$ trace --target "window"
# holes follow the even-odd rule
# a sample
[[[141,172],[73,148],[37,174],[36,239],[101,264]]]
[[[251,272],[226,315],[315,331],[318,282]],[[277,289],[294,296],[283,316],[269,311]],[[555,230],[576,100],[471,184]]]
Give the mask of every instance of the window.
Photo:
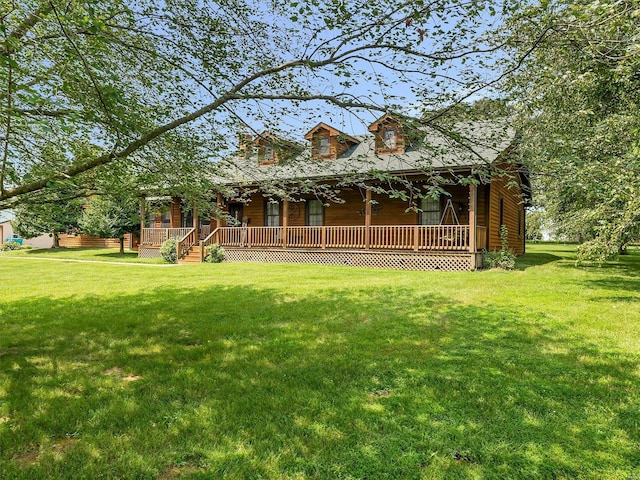
[[[150,209],[146,211],[145,216],[145,223],[144,227],[147,228],[153,228],[155,227],[156,219],[156,213],[151,209]]]
[[[518,212],[518,237],[521,237],[522,235],[522,216],[523,218],[522,212],[522,208],[519,207]]]
[[[274,152],[273,147],[272,145],[265,145],[263,149],[263,159],[266,161],[273,160],[274,156]]]
[[[280,226],[280,207],[279,203],[271,202],[267,202],[266,207],[266,217],[265,222],[266,226]]]
[[[330,153],[330,141],[329,137],[323,136],[319,138],[318,145],[318,151],[319,155],[329,155]]]
[[[383,141],[385,146],[389,149],[396,149],[397,133],[395,129],[385,129],[383,133]]]
[[[307,201],[307,225],[312,226],[323,226],[323,211],[324,207],[322,202],[316,199],[312,199]]]
[[[184,228],[189,228],[193,227],[193,212],[192,208],[187,210],[183,210],[181,218],[181,227]]]
[[[164,228],[170,228],[171,221],[170,217],[170,213],[169,208],[165,210],[164,209],[161,215],[161,227]]]
[[[423,198],[420,202],[419,224],[424,225],[440,225],[440,200],[431,198]]]

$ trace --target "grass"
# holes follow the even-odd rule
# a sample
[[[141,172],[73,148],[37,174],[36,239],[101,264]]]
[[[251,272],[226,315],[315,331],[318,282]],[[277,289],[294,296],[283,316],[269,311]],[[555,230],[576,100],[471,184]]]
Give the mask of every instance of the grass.
[[[118,248],[68,248],[63,247],[55,249],[28,249],[0,252],[0,258],[30,258],[76,260],[80,260],[101,262],[157,264],[165,263],[163,259],[157,258],[139,258],[136,251],[127,251],[126,249],[124,254],[120,254]]]
[[[533,245],[514,272],[408,272],[321,266],[243,264],[191,265],[167,269],[9,259],[0,254],[1,288],[0,472],[3,478],[128,478],[407,479],[554,478],[631,479],[640,477],[640,251],[604,267],[574,267],[574,246]]]

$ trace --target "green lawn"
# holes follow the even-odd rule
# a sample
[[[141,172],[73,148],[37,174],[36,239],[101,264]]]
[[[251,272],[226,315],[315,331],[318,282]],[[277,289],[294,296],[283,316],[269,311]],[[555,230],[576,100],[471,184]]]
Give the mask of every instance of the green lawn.
[[[81,260],[105,262],[128,263],[142,263],[161,264],[165,263],[163,259],[157,258],[139,258],[137,252],[126,250],[124,254],[120,254],[118,248],[63,248],[54,249],[29,249],[0,252],[0,258],[9,258],[13,257],[26,258],[34,258],[76,260]]]
[[[640,479],[640,251],[604,267],[574,267],[572,246],[533,245],[515,272],[412,272],[321,266],[239,264],[202,264],[168,268],[29,260],[0,254],[0,462],[0,477],[4,479],[189,478],[212,479],[365,479],[582,478]]]

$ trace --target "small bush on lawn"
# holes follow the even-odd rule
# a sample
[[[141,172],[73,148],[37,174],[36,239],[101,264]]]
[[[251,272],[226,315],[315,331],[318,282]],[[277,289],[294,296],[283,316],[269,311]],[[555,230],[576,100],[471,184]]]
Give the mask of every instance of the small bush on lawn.
[[[489,269],[496,268],[507,270],[512,270],[515,268],[516,258],[508,249],[508,230],[506,226],[502,225],[500,229],[501,247],[500,251],[488,252],[484,251],[483,261],[484,267]]]
[[[205,262],[210,263],[221,263],[225,257],[225,253],[224,248],[217,244],[212,244],[214,245],[207,246],[205,252]]]
[[[162,243],[160,251],[161,255],[166,262],[170,263],[176,263],[177,261],[176,242],[176,238],[170,238]]]
[[[22,245],[20,243],[11,241],[0,245],[0,250],[3,251],[18,250],[22,249]]]

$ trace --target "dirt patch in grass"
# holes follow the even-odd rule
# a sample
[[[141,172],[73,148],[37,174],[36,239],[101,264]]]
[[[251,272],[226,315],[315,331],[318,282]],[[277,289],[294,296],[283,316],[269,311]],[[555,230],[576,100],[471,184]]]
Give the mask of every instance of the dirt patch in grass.
[[[104,375],[111,376],[121,376],[123,372],[123,369],[120,367],[113,367],[103,372]]]
[[[128,374],[130,375],[124,375],[124,370],[120,367],[113,367],[103,372],[104,375],[117,377],[118,378],[125,382],[131,382],[136,381],[142,378],[140,375]]]
[[[15,456],[13,459],[19,466],[25,468],[33,465],[37,462],[39,455],[39,450],[32,450]]]
[[[55,440],[52,446],[52,450],[56,452],[64,452],[71,448],[71,447],[77,443],[78,439],[73,437],[66,437]]]
[[[381,389],[369,393],[369,397],[372,398],[387,398],[392,396],[394,394],[390,391],[385,389]]]
[[[179,478],[183,475],[188,475],[197,473],[202,471],[202,469],[195,466],[189,465],[184,466],[174,466],[170,468],[164,472],[160,475],[159,480],[170,480],[174,479]]]
[[[38,461],[41,453],[40,449],[35,449],[19,454],[13,457],[13,459],[20,467],[25,468],[35,465]],[[73,437],[65,437],[54,440],[50,447],[50,451],[59,454],[64,453],[77,443],[78,439]]]

